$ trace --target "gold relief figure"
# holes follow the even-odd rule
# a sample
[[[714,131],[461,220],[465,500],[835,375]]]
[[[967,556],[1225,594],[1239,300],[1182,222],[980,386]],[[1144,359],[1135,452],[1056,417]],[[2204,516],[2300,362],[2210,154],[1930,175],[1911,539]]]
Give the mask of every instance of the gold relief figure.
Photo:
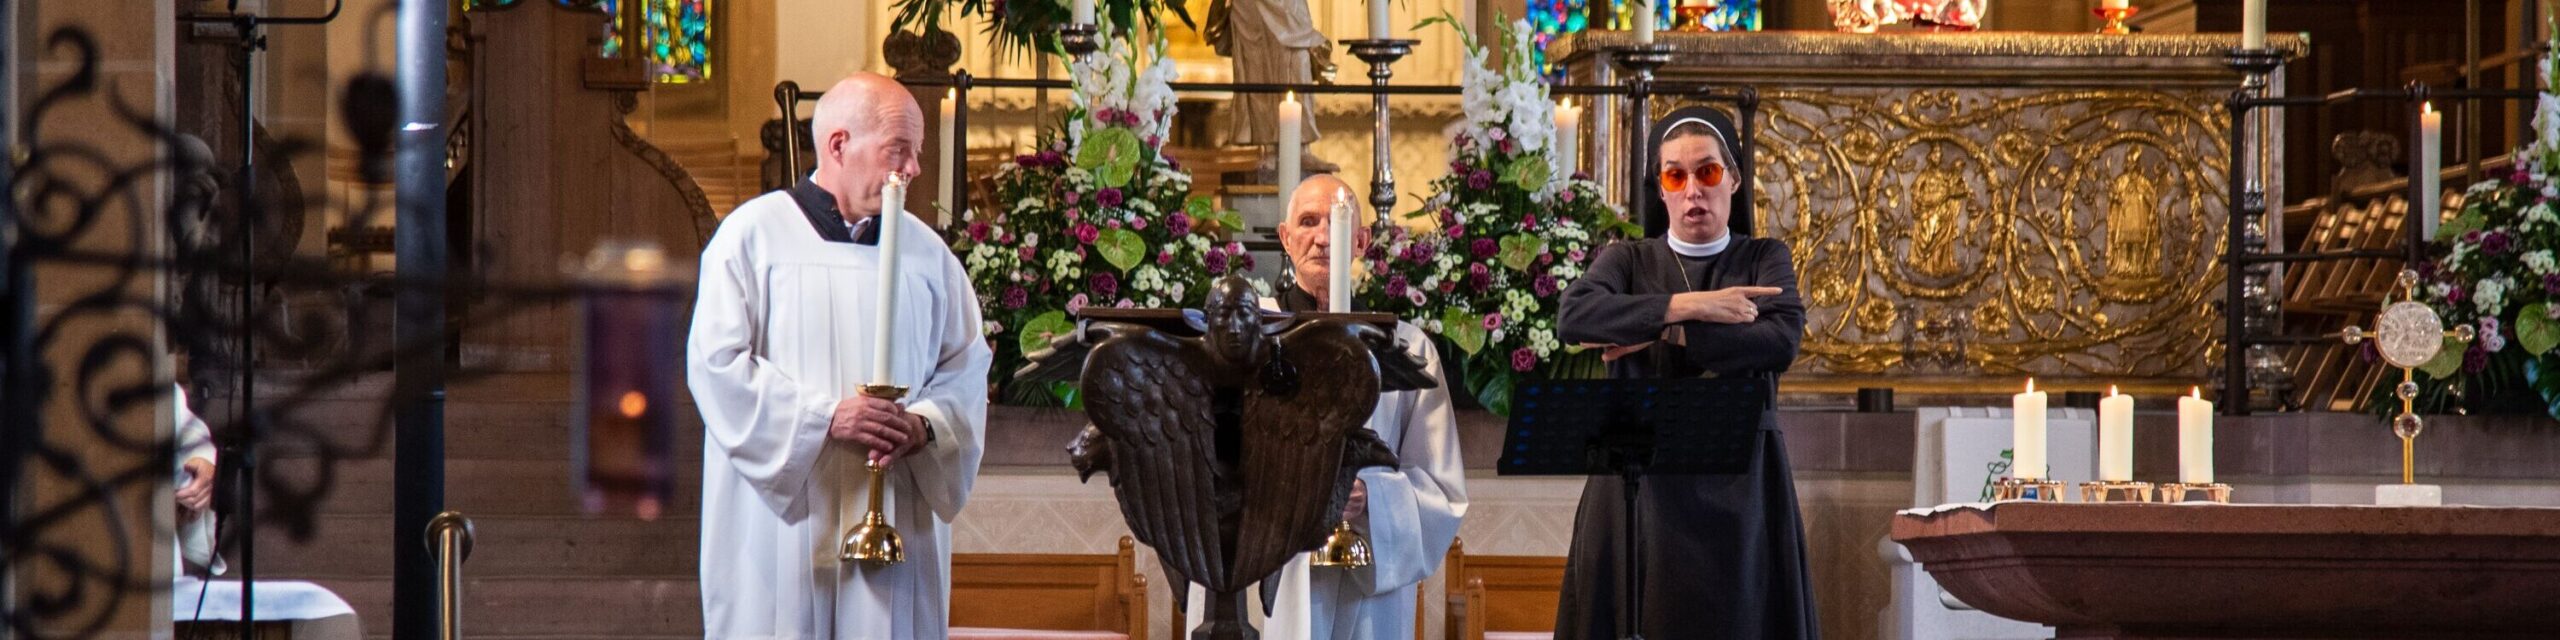
[[[2129,152],[2119,173],[2108,192],[2106,272],[2110,278],[2148,280],[2153,277],[2162,255],[2156,208],[2160,195],[2157,184],[2143,172],[2141,147],[2135,147]]]
[[[1892,329],[1898,317],[1897,311],[1891,302],[1880,297],[1871,296],[1859,305],[1855,313],[1856,326],[1870,336],[1883,336]]]
[[[1961,274],[1963,268],[1955,251],[1957,238],[1961,228],[1967,192],[1963,179],[1944,162],[1940,148],[1932,145],[1921,175],[1915,180],[1913,208],[1917,214],[1908,232],[1911,267],[1922,276],[1935,279],[1949,278]]]
[[[1975,309],[1972,314],[1974,327],[1980,335],[1996,337],[2007,333],[2010,328],[2010,319],[2006,308],[1994,302],[1982,304]]]

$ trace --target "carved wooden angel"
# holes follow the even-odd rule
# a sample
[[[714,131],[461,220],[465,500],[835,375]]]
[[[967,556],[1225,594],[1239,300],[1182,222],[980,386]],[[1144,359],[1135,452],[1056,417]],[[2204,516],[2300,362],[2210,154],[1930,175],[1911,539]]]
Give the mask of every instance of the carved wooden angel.
[[[1086,309],[1078,330],[1031,356],[1016,380],[1035,384],[1079,375],[1087,415],[1092,423],[1069,448],[1080,477],[1106,471],[1135,538],[1155,549],[1169,576],[1177,610],[1184,606],[1188,582],[1202,584],[1211,594],[1206,624],[1194,635],[1207,638],[1244,638],[1253,633],[1240,618],[1243,588],[1260,580],[1268,609],[1276,573],[1295,554],[1320,547],[1344,507],[1350,482],[1360,468],[1397,465],[1393,454],[1365,424],[1381,392],[1420,389],[1436,385],[1425,368],[1395,343],[1387,314],[1288,314],[1260,310],[1256,294],[1244,280],[1231,277],[1216,282],[1200,311]]]

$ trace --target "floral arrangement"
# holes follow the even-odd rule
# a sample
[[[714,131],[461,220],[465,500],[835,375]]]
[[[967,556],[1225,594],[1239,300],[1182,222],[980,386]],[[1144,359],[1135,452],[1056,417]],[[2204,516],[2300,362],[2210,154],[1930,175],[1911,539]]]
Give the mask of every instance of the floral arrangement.
[[[982,211],[947,238],[971,275],[996,357],[991,375],[1003,398],[1020,403],[1050,397],[1073,404],[1071,384],[1049,389],[1008,389],[1009,375],[1023,364],[1023,354],[1043,348],[1052,337],[1074,330],[1070,315],[1086,306],[1137,307],[1177,306],[1190,302],[1191,291],[1213,277],[1252,268],[1253,259],[1241,244],[1224,238],[1241,224],[1239,215],[1215,209],[1209,198],[1189,196],[1192,180],[1161,149],[1176,106],[1168,83],[1175,73],[1159,39],[1142,59],[1127,41],[1105,38],[1096,52],[1071,65],[1075,86],[1071,105],[1058,129],[1045,132],[1037,149],[1000,166],[993,178],[992,216]]]
[[[895,0],[891,29],[895,32],[907,32],[914,28],[939,30],[946,11],[956,11],[960,17],[982,16],[986,21],[984,31],[1001,57],[1058,50],[1056,28],[1073,20],[1068,0]],[[1103,39],[1125,39],[1131,32],[1109,26],[1144,23],[1152,31],[1156,30],[1158,11],[1171,13],[1186,26],[1199,28],[1184,2],[1161,0],[1095,0],[1096,18],[1105,24],[1098,25]]]
[[[1467,118],[1456,140],[1450,174],[1434,182],[1420,209],[1405,215],[1415,225],[1386,225],[1364,259],[1371,276],[1358,295],[1367,308],[1396,314],[1442,338],[1445,361],[1457,363],[1468,391],[1489,410],[1507,416],[1513,379],[1592,376],[1600,371],[1598,355],[1558,341],[1554,325],[1561,292],[1580,276],[1589,256],[1607,240],[1641,232],[1603,198],[1599,185],[1582,175],[1554,179],[1569,169],[1564,155],[1550,148],[1555,134],[1547,86],[1539,76],[1526,23],[1515,22],[1504,27],[1505,62],[1499,71],[1488,65],[1488,50],[1469,37],[1452,16],[1425,20],[1453,27],[1468,50],[1462,80],[1462,105]]]
[[[2560,52],[2540,64],[2545,85],[2533,120],[2538,139],[2516,154],[2511,172],[2467,187],[2460,212],[2439,228],[2435,240],[2438,259],[2419,265],[2426,299],[2452,324],[2473,324],[2476,338],[2466,345],[2450,340],[2437,358],[2422,367],[2429,410],[2446,410],[2453,394],[2462,396],[2464,408],[2479,411],[2539,410],[2560,419],[2560,319],[2560,227],[2560,129],[2560,95],[2552,94],[2551,79],[2560,72]]]

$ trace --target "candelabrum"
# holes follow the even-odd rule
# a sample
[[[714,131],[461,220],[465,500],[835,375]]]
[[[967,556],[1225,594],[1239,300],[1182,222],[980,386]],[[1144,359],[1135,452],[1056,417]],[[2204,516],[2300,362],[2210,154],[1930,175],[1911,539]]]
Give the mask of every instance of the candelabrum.
[[[1075,58],[1080,60],[1097,49],[1098,26],[1094,24],[1062,23],[1056,27],[1058,40],[1062,49]]]
[[[901,563],[905,560],[903,540],[896,530],[886,521],[884,512],[885,470],[877,461],[867,462],[868,480],[868,506],[859,522],[847,530],[841,545],[839,560],[846,563],[859,562],[869,566],[883,566]],[[860,386],[859,393],[865,397],[894,401],[904,398],[909,391],[905,386],[872,384]]]
[[[2262,142],[2266,122],[2252,110],[2242,106],[2233,117],[2231,181],[2237,185],[2228,215],[2233,219],[2231,245],[2239,255],[2265,254],[2270,248],[2267,195],[2261,175],[2266,151]],[[2266,335],[2281,326],[2277,264],[2252,262],[2238,269],[2225,310],[2239,321],[2230,327],[2243,335]],[[2264,395],[2252,394],[2250,403],[2233,407],[2239,410],[2284,408],[2295,382],[2281,358],[2266,344],[2249,344],[2238,353],[2225,353],[2226,358],[2239,358],[2246,373],[2239,382],[2251,390],[2266,390]],[[2284,62],[2285,53],[2272,48],[2234,49],[2226,54],[2224,64],[2241,75],[2241,96],[2249,98],[2263,97],[2269,89],[2269,75]],[[2217,383],[2228,386],[2229,379]]]
[[[1380,221],[1386,220],[1397,201],[1390,149],[1391,137],[1387,94],[1382,92],[1373,95],[1373,176],[1370,188],[1370,201]],[[1360,39],[1343,41],[1354,55],[1370,66],[1369,77],[1376,88],[1385,89],[1392,77],[1392,64],[1410,54],[1418,40],[1404,39]]]
[[[1628,74],[1622,81],[1629,88],[1628,111],[1628,141],[1636,152],[1627,170],[1625,181],[1625,193],[1634,194],[1646,178],[1645,174],[1653,169],[1651,137],[1652,113],[1650,103],[1655,71],[1671,62],[1672,50],[1666,44],[1640,44],[1609,50],[1616,64]]]

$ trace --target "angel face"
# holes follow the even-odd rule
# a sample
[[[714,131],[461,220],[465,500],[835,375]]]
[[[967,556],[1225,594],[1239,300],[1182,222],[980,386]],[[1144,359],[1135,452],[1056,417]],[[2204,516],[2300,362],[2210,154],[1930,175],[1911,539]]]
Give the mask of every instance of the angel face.
[[[1242,278],[1227,277],[1217,280],[1203,310],[1206,340],[1213,353],[1232,364],[1247,364],[1257,362],[1262,354],[1264,338],[1260,323],[1258,294]]]

